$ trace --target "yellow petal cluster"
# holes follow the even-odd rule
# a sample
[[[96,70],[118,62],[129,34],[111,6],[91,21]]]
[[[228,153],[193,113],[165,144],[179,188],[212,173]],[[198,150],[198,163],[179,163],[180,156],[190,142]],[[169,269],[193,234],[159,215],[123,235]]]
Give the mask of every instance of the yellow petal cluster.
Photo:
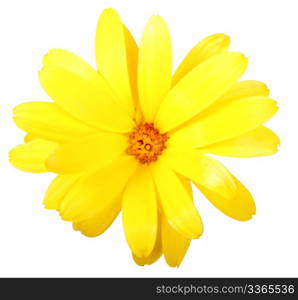
[[[90,237],[103,234],[121,211],[125,236],[135,262],[139,265],[152,264],[163,255],[169,266],[175,267],[180,265],[192,239],[198,238],[203,232],[203,225],[192,191],[196,186],[215,207],[228,216],[240,221],[249,220],[256,211],[254,200],[244,185],[210,154],[234,157],[252,157],[276,154],[279,141],[277,135],[263,124],[277,112],[276,102],[269,97],[269,90],[264,83],[253,80],[239,81],[247,67],[248,60],[242,53],[229,51],[230,38],[224,34],[214,34],[201,41],[188,53],[175,72],[172,71],[172,46],[169,30],[164,20],[159,16],[152,16],[146,25],[139,46],[114,9],[105,9],[100,17],[97,26],[95,42],[96,69],[72,52],[61,49],[53,49],[45,55],[39,77],[41,85],[50,98],[50,102],[29,102],[18,105],[14,110],[14,120],[17,126],[26,132],[24,143],[11,150],[10,161],[15,167],[28,172],[53,172],[58,175],[48,188],[44,200],[45,208],[58,210],[62,219],[73,223],[73,228]]]

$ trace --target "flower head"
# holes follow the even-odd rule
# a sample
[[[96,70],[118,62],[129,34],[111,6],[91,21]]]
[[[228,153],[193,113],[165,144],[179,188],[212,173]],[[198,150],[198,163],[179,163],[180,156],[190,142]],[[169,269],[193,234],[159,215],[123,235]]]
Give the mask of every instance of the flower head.
[[[167,26],[160,16],[151,17],[145,28],[139,47],[115,10],[107,9],[101,15],[97,27],[95,49],[97,71],[74,53],[60,49],[54,49],[44,56],[43,67],[39,74],[41,85],[53,101],[23,103],[14,109],[14,122],[27,133],[24,144],[16,147],[11,151],[10,158],[13,165],[20,169],[31,172],[53,172],[58,174],[47,190],[44,202],[46,208],[58,210],[63,220],[72,222],[75,229],[90,237],[99,235],[108,229],[121,210],[126,239],[136,262],[140,265],[151,264],[163,254],[169,266],[179,266],[192,240],[198,238],[203,233],[203,225],[193,199],[191,182],[223,213],[237,220],[249,220],[255,212],[255,205],[251,193],[223,166],[208,154],[236,157],[252,157],[275,154],[279,141],[278,137],[262,124],[272,117],[277,109],[276,102],[268,97],[269,91],[264,83],[251,80],[239,81],[247,66],[247,59],[242,53],[228,51],[230,38],[223,34],[216,34],[208,37],[196,45],[186,56],[173,75],[171,41]]]
[[[153,162],[157,161],[159,155],[161,155],[163,151],[166,147],[166,142],[168,138],[166,133],[162,134],[155,128],[153,123],[140,123],[130,135],[129,133],[129,145],[127,150],[127,154],[133,155],[137,158],[140,163],[145,164],[149,164]]]

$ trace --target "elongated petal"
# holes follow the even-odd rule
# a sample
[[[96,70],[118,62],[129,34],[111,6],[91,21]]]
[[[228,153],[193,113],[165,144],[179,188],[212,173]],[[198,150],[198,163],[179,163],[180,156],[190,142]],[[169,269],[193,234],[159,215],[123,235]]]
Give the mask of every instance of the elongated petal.
[[[225,52],[225,53],[217,55],[205,61],[191,71],[178,83],[174,86],[161,104],[155,120],[156,127],[163,133],[173,129],[196,115],[216,101],[220,97],[238,80],[245,70],[247,65],[247,60],[241,53]]]
[[[157,235],[154,247],[152,251],[148,256],[144,257],[139,257],[132,252],[132,255],[134,260],[139,266],[150,265],[152,264],[159,259],[162,254],[162,250],[161,231],[161,216],[159,216],[159,221]]]
[[[47,68],[64,68],[70,72],[77,74],[83,78],[90,81],[97,80],[98,75],[94,69],[85,61],[77,55],[70,51],[62,49],[54,48],[56,49],[51,49],[48,53],[44,55],[43,60],[43,66]]]
[[[170,226],[165,218],[163,218],[162,225],[162,250],[164,254],[164,256],[169,266],[174,267],[178,267],[181,263],[185,255],[190,244],[191,240],[178,233],[177,231]]]
[[[170,35],[166,24],[160,16],[152,16],[146,26],[142,38],[139,51],[138,74],[138,89],[140,102],[146,122],[151,122],[153,121],[159,105],[167,94],[171,86],[172,55]]]
[[[221,164],[215,160],[203,154],[196,150],[192,150],[184,151],[179,149],[177,150],[168,151],[162,155],[166,162],[173,170],[182,175],[188,178],[194,182],[200,183],[200,184],[226,198],[234,197],[237,192],[237,187],[232,177],[226,168]]]
[[[138,47],[136,42],[134,38],[126,26],[123,25],[124,29],[125,40],[126,46],[127,61],[128,71],[130,82],[131,89],[134,100],[135,108],[138,102],[138,97],[137,76],[138,56]]]
[[[274,115],[278,109],[275,101],[266,97],[258,96],[259,97],[242,98],[218,107],[214,110],[203,115],[202,117],[191,124],[180,129],[172,135],[168,142],[169,146],[179,146],[202,147],[239,136],[255,129]]]
[[[234,84],[229,91],[222,96],[218,101],[217,103],[221,103],[224,101],[231,101],[237,99],[249,97],[254,96],[268,96],[270,92],[267,86],[262,82],[254,80],[243,80],[245,81],[240,81]]]
[[[49,186],[45,195],[43,203],[47,209],[59,210],[61,202],[69,190],[77,181],[82,175],[80,174],[70,174],[68,175],[59,175],[53,180]]]
[[[250,219],[255,214],[256,210],[255,204],[253,199],[251,195],[248,190],[244,187],[242,183],[234,177],[234,180],[237,185],[237,193],[236,197],[232,198],[224,198],[210,190],[207,189],[196,183],[195,184],[212,204],[225,214],[230,217],[240,221],[246,221]]]
[[[124,154],[127,147],[127,137],[123,135],[119,134],[102,132],[98,134],[90,136],[71,142],[63,144],[49,157],[46,164],[49,170],[60,174],[64,174],[87,171],[91,169],[98,169],[110,163],[121,154]]]
[[[254,130],[234,138],[217,143],[199,149],[202,151],[214,154],[223,156],[240,157],[252,157],[272,155],[277,152],[280,141],[277,135],[273,131],[263,126],[261,126]]]
[[[24,171],[36,173],[48,172],[49,171],[46,167],[45,163],[49,156],[56,150],[58,146],[56,143],[48,141],[38,139],[27,143],[17,146],[11,150],[10,155],[10,161],[15,167]]]
[[[96,61],[98,70],[108,82],[114,91],[121,104],[132,118],[134,114],[134,103],[131,90],[127,60],[127,53],[124,29],[120,18],[117,12],[113,9],[105,9],[100,17],[97,25],[95,47]]]
[[[52,49],[44,56],[43,61],[44,68],[49,69],[53,69],[57,68],[59,69],[63,69],[71,73],[75,74],[83,80],[89,81],[96,85],[99,80],[103,81],[102,86],[113,99],[119,103],[123,104],[119,98],[115,97],[112,93],[102,76],[97,73],[88,63],[81,58],[75,54],[67,50],[61,49]],[[129,49],[133,48],[131,41],[129,44]],[[114,91],[117,92],[117,90]]]
[[[237,81],[223,96],[218,99],[203,112],[204,113],[199,114],[187,122],[186,122],[174,130],[177,131],[181,128],[195,123],[201,119],[204,116],[218,109],[224,105],[229,103],[233,101],[239,100],[243,98],[246,98],[258,96],[268,96],[270,92],[267,86],[263,82],[252,80],[246,80],[242,81]]]
[[[129,179],[135,171],[137,167],[137,161],[133,156],[123,155],[118,158],[112,163],[105,167],[97,171],[82,177],[73,187],[66,196],[61,204],[60,212],[62,219],[70,221],[78,221],[86,219],[97,213],[99,213],[115,199],[119,195],[126,185]]]
[[[181,234],[188,238],[198,238],[202,234],[203,228],[201,219],[194,205],[191,197],[175,173],[160,159],[152,165],[151,169],[160,199],[162,209],[168,221],[171,225],[174,228]]]
[[[222,52],[228,48],[230,43],[230,39],[227,35],[223,34],[215,34],[207,37],[201,41],[194,47],[191,50],[186,56],[177,69],[173,77],[172,82],[173,86],[190,71],[195,67],[204,61],[213,56]]]
[[[139,167],[129,182],[124,192],[122,204],[123,222],[126,239],[133,253],[139,257],[147,257],[152,251],[156,241],[158,220],[158,210],[155,189],[152,177],[150,172],[148,166],[139,166]]]
[[[49,66],[45,65],[39,73],[39,78],[43,87],[50,97],[64,110],[76,118],[86,123],[97,128],[117,132],[127,132],[131,131],[134,125],[133,121],[117,102],[117,99],[104,78],[93,69],[94,74],[91,79],[83,74],[75,71],[65,63],[64,67]]]
[[[14,112],[14,120],[17,126],[34,136],[45,139],[61,142],[71,141],[81,137],[96,133],[97,130],[77,120],[59,108],[56,104],[47,102],[30,102],[21,104],[15,107]]]
[[[113,222],[119,213],[121,208],[121,199],[120,197],[116,197],[115,199],[110,202],[107,206],[103,208],[103,210],[91,217],[81,221],[73,223],[73,227],[74,229],[79,231],[86,236],[91,237],[95,237],[105,232]]]

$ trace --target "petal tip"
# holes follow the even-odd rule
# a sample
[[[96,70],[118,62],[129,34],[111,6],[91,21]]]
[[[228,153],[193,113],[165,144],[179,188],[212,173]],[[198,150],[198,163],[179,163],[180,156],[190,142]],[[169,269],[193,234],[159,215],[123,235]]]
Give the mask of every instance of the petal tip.
[[[10,150],[8,154],[8,158],[11,165],[12,164],[14,166],[15,166],[14,162],[14,158],[15,148],[14,148]]]
[[[269,98],[267,98],[269,111],[271,111],[270,117],[270,118],[274,115],[276,114],[279,109],[279,105],[277,101],[273,99]],[[271,110],[270,109],[271,107]]]
[[[57,163],[57,159],[55,153],[51,155],[50,155],[46,161],[45,160],[45,165],[48,170],[51,171],[55,172],[55,167]]]
[[[107,8],[106,8],[102,11],[101,15],[106,14],[117,14],[118,16],[118,14],[117,10],[111,7]]]
[[[223,44],[228,45],[229,45],[231,40],[230,36],[224,33],[217,33],[213,35],[213,37],[221,41]]]
[[[73,211],[69,209],[68,208],[65,204],[64,206],[64,202],[62,202],[59,209],[59,214],[62,220],[67,221],[73,221],[75,218]]]
[[[239,52],[226,52],[221,55],[224,55],[227,57],[230,57],[230,59],[235,59],[233,60],[238,61],[239,65],[240,66],[244,69],[246,69],[246,68],[248,64],[248,59],[243,53]]]
[[[231,41],[231,37],[229,35],[223,34],[222,33],[223,37],[223,44],[224,44],[228,47],[230,45]]]
[[[268,96],[270,94],[270,90],[268,86],[264,83],[262,83],[264,91],[264,94]]]
[[[50,49],[47,53],[43,55],[42,60],[42,65],[44,66],[47,62],[51,55],[54,54],[55,50],[54,52],[55,49]]]
[[[25,104],[26,103],[23,103],[19,104],[13,108],[13,114],[14,116],[19,113],[22,109],[22,108]]]
[[[99,23],[100,25],[102,21],[104,22],[108,22],[112,20],[118,20],[120,23],[120,16],[117,11],[116,9],[112,8],[107,8],[103,10],[99,17],[98,25]]]
[[[203,228],[201,229],[200,230],[197,234],[194,235],[193,239],[199,239],[203,234]]]
[[[247,66],[248,64],[248,57],[246,56],[242,53],[238,52],[239,58],[242,62],[243,64],[243,65]]]
[[[51,210],[57,210],[57,208],[52,206],[48,204],[46,199],[43,200],[44,209]]]
[[[141,258],[145,258],[149,256],[153,249],[154,245],[150,248],[148,247],[144,248],[146,247],[141,248],[137,247],[132,248],[130,244],[131,250],[137,257]]]
[[[162,16],[158,15],[159,14],[155,14],[151,16],[148,21],[147,25],[163,24],[167,25],[166,24],[166,23]]]
[[[238,217],[232,216],[234,217],[230,216],[231,217],[235,220],[242,222],[246,222],[249,221],[255,216],[256,212],[254,209],[250,214],[248,214],[245,216]]]

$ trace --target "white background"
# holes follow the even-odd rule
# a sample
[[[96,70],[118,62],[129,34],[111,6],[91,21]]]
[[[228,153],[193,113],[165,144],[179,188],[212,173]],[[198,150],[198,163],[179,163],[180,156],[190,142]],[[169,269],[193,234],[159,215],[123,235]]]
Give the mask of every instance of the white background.
[[[1,1],[0,10],[0,149],[0,276],[87,276],[110,277],[147,277],[158,276],[181,277],[252,276],[298,276],[298,244],[297,240],[298,218],[297,174],[298,162],[298,101],[297,97],[298,75],[298,20],[297,16],[298,4],[297,0],[241,0],[156,0],[145,1],[135,0],[88,0],[25,0]],[[14,169],[8,162],[8,150],[22,141],[23,134],[12,122],[12,108],[22,102],[34,100],[40,101],[49,99],[39,85],[37,76],[43,54],[53,47],[70,49],[94,65],[94,34],[99,13],[106,7],[115,7],[138,41],[147,19],[153,14],[161,14],[168,23],[172,35],[175,67],[192,46],[207,35],[219,32],[228,33],[232,39],[232,49],[245,52],[249,59],[249,67],[244,78],[262,80],[270,86],[272,97],[278,100],[280,109],[276,117],[268,123],[281,137],[282,143],[279,154],[271,157],[248,159],[220,159],[251,190],[257,205],[257,214],[250,222],[237,222],[223,215],[198,193],[196,203],[204,222],[205,232],[199,240],[193,241],[184,261],[180,268],[174,269],[167,266],[163,259],[151,266],[142,268],[134,264],[125,241],[120,217],[105,234],[96,238],[88,238],[72,230],[70,223],[62,222],[55,211],[44,210],[42,203],[43,196],[53,174],[29,174]]]

